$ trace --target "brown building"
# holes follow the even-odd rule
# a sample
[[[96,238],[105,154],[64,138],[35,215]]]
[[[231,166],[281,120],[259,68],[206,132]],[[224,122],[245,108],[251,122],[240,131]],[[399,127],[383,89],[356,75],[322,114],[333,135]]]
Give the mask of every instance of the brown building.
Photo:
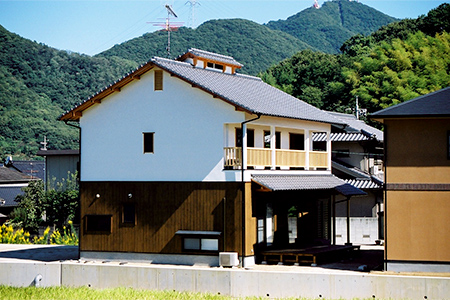
[[[435,92],[374,113],[370,117],[375,120],[382,122],[384,126],[385,154],[385,262],[387,271],[427,271],[450,272],[450,128],[450,87]]]

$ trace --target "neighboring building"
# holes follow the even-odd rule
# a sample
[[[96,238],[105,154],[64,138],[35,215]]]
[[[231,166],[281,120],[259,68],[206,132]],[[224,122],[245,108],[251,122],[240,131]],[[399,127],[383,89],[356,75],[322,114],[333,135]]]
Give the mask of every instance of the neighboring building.
[[[449,236],[450,226],[450,88],[449,87],[379,111],[371,115],[372,119],[382,122],[384,126],[385,150],[385,256],[386,270],[391,271],[450,272],[450,241]]]
[[[332,144],[332,174],[365,191],[367,195],[352,198],[350,202],[346,201],[336,204],[336,244],[350,243],[361,244],[373,244],[383,239],[383,155],[383,132],[358,119],[351,114],[328,112],[333,116],[342,121],[347,126],[332,126],[332,132],[330,136]],[[322,134],[315,134],[313,140],[318,141],[325,140],[326,136]],[[347,235],[347,221],[350,221],[350,236]]]
[[[0,224],[4,223],[8,218],[13,209],[19,205],[15,200],[16,196],[23,193],[22,188],[26,187],[31,179],[32,178],[12,168],[1,165],[0,168],[0,212],[3,216],[0,220]]]
[[[263,82],[260,78],[237,74],[235,70],[243,67],[231,57],[195,49],[191,49],[175,61],[156,57],[60,117],[64,122],[78,121],[81,128],[80,170],[81,220],[80,252],[82,257],[109,259],[141,259],[154,262],[218,264],[219,252],[238,252],[246,265],[253,263],[256,255],[265,249],[283,249],[307,245],[328,244],[332,241],[331,222],[332,202],[365,193],[331,174],[331,124],[345,126],[342,121]],[[313,142],[312,135],[322,133],[328,137],[322,142]],[[294,216],[296,223],[288,222]]]
[[[79,171],[80,150],[74,150],[70,149],[68,150],[39,150],[37,155],[45,157],[45,172],[44,179],[45,183],[49,182],[50,183],[62,182],[63,179],[67,179],[69,173],[74,174]]]

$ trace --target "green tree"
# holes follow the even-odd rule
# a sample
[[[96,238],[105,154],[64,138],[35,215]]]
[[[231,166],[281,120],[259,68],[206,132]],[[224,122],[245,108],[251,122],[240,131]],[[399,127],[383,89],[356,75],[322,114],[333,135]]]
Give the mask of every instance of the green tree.
[[[43,212],[42,205],[45,200],[44,185],[42,180],[38,180],[32,181],[27,185],[29,186],[23,188],[24,194],[17,196],[15,200],[19,203],[18,207],[13,210],[12,215],[12,221],[13,225],[17,227],[22,227],[26,231],[33,233],[37,233],[39,229],[39,225],[41,224]]]
[[[47,191],[42,205],[46,215],[46,223],[55,226],[62,231],[64,225],[71,221],[75,220],[78,216],[79,196],[79,189],[77,177],[77,172],[73,173],[68,172],[68,176],[60,182],[54,183],[55,181],[51,184]]]

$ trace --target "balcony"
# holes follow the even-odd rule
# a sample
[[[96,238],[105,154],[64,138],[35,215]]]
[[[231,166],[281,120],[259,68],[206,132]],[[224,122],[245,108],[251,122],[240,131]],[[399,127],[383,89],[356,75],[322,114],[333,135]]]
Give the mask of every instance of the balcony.
[[[247,167],[268,167],[293,168],[316,169],[329,169],[328,162],[328,153],[324,151],[302,151],[298,150],[276,149],[274,157],[274,163],[272,163],[272,150],[264,148],[247,148]],[[229,169],[240,169],[242,165],[242,152],[241,147],[224,147],[224,168]]]

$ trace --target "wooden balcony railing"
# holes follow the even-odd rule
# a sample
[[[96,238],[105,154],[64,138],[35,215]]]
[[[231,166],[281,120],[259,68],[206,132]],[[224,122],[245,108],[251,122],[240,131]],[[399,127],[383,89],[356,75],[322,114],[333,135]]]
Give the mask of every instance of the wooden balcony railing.
[[[306,152],[304,151],[297,150],[277,149],[275,153],[275,167],[306,167]],[[258,148],[249,148],[247,151],[247,166],[261,166],[263,167],[272,166],[272,153],[270,149]],[[241,151],[241,147],[224,147],[224,168],[240,168],[242,163]],[[328,157],[327,152],[315,151],[309,151],[309,168],[328,168]]]

